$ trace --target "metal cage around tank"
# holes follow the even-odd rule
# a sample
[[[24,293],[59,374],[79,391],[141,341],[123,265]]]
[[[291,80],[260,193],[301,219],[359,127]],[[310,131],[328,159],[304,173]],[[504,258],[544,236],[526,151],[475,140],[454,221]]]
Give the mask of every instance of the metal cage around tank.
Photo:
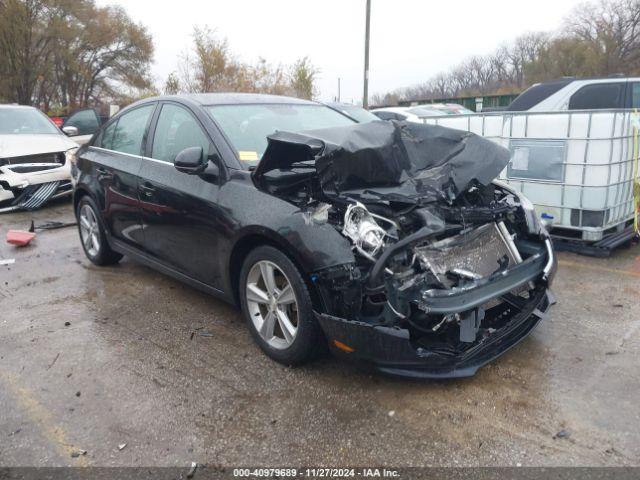
[[[541,112],[504,112],[470,115],[445,116],[426,118],[424,122],[472,132],[492,140],[509,149],[511,153],[510,164],[499,176],[529,198],[534,204],[539,215],[552,220],[554,237],[597,243],[607,236],[629,230],[632,226],[636,212],[634,185],[638,178],[637,130],[633,126],[638,114],[631,110],[590,110],[584,111]]]

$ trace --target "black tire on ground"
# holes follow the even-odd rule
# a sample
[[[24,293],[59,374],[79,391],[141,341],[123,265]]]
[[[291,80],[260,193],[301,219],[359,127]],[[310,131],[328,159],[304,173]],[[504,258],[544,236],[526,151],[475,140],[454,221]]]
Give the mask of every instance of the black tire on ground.
[[[270,246],[260,246],[249,253],[244,262],[239,277],[239,288],[241,308],[248,327],[254,339],[266,355],[280,363],[291,366],[299,365],[313,360],[327,350],[325,338],[313,312],[312,300],[307,287],[297,268],[289,258],[279,250]],[[255,325],[249,312],[247,297],[247,280],[252,267],[263,260],[273,263],[284,273],[294,292],[297,304],[297,331],[292,343],[289,347],[282,349],[275,348],[262,338]]]
[[[113,265],[118,263],[122,259],[123,255],[112,250],[107,240],[102,220],[99,214],[99,210],[95,203],[90,196],[86,195],[80,199],[76,208],[76,218],[78,222],[78,230],[80,237],[80,242],[87,258],[96,265],[101,266]],[[81,227],[80,222],[81,222],[80,213],[83,208],[91,208],[97,220],[98,230],[99,246],[97,253],[93,254],[88,250],[82,239]]]

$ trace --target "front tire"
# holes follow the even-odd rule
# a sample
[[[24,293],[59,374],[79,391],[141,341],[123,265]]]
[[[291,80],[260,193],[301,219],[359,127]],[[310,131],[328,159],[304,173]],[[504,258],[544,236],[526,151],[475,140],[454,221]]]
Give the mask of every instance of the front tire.
[[[96,265],[103,266],[116,264],[122,259],[122,255],[112,250],[109,245],[106,236],[99,214],[99,210],[93,200],[88,196],[84,196],[79,200],[76,210],[76,215],[81,243],[84,251],[88,259]]]
[[[324,337],[313,312],[312,302],[307,286],[296,267],[287,256],[280,251],[270,246],[263,246],[255,249],[248,255],[241,270],[239,287],[241,308],[250,331],[256,342],[267,356],[285,365],[299,365],[314,359],[323,351],[325,343]]]

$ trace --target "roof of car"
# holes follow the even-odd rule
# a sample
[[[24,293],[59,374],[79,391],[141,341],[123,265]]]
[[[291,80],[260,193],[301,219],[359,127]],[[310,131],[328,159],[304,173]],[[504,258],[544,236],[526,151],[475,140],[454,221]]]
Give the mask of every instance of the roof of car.
[[[316,102],[292,97],[265,94],[245,93],[199,93],[197,94],[185,94],[169,96],[155,97],[154,100],[173,99],[187,99],[204,106],[219,105],[246,104],[289,104],[312,105],[318,105]]]
[[[409,107],[383,107],[381,108],[375,108],[371,110],[372,113],[378,111],[383,111],[401,113],[406,113]]]
[[[350,103],[342,102],[322,102],[326,105],[332,107],[353,107],[362,108],[362,107]]]
[[[10,108],[14,109],[17,108],[28,109],[32,109],[36,107],[34,107],[25,105],[11,104],[0,104],[0,108]]]

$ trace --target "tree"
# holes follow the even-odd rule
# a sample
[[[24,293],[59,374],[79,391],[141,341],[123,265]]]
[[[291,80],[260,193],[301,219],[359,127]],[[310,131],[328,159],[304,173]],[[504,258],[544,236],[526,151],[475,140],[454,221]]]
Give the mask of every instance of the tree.
[[[308,57],[303,57],[295,62],[291,69],[290,77],[291,87],[295,96],[300,98],[309,99],[314,98],[317,93],[314,85],[316,77],[319,72],[311,63]]]
[[[525,74],[524,69],[526,64],[530,64],[538,59],[540,52],[548,46],[549,40],[549,35],[542,32],[526,33],[519,37],[509,46],[505,48],[505,56],[508,64],[509,78],[508,82],[521,90],[525,85]]]
[[[176,72],[171,72],[168,76],[165,82],[164,89],[164,94],[169,95],[175,95],[181,92],[181,85],[180,80]]]
[[[529,82],[533,83],[570,76],[594,76],[598,75],[598,67],[594,62],[594,57],[589,54],[588,50],[580,39],[568,37],[562,37],[550,41],[547,46],[541,49],[534,61],[523,63],[523,72]]]
[[[587,55],[591,58],[598,75],[605,75],[615,73],[635,74],[640,72],[640,0],[602,0],[597,3],[588,3],[577,6],[565,22],[565,31],[571,36],[581,41],[587,51]]]
[[[51,104],[72,108],[94,104],[133,90],[146,91],[153,85],[148,74],[153,55],[153,46],[151,38],[144,27],[133,22],[121,7],[97,7],[92,0],[0,0],[0,92],[5,100],[27,104],[36,104],[48,109]]]
[[[152,88],[152,83],[148,73],[153,56],[153,47],[152,40],[145,28],[133,22],[120,6],[95,7],[92,2],[66,2],[60,14],[60,24],[66,24],[65,33],[61,32],[55,54],[56,62],[56,79],[62,88],[60,101],[72,108],[85,105],[97,101],[99,97],[116,97],[123,91],[137,90],[141,92]]]
[[[179,67],[180,75],[180,82],[185,90],[191,92],[246,91],[249,84],[249,72],[247,66],[238,61],[230,51],[227,40],[218,38],[213,30],[207,27],[195,27],[193,34],[193,50],[184,54]]]
[[[51,23],[51,13],[52,7],[46,1],[36,0],[0,0],[0,92],[7,101],[30,104],[35,94],[38,84],[47,70],[46,66],[50,58],[54,39]]]
[[[266,59],[261,58],[254,64],[245,63],[233,54],[226,39],[222,39],[216,36],[215,31],[207,27],[194,27],[192,48],[182,54],[178,67],[178,73],[170,75],[165,84],[165,90],[182,90],[193,93],[212,92],[241,92],[264,93],[283,95],[295,95],[304,98],[311,98],[316,94],[315,79],[318,72],[307,57],[300,59],[290,68],[268,63]]]
[[[265,59],[260,58],[255,66],[249,67],[251,82],[250,91],[258,93],[262,93],[278,95],[289,95],[291,90],[285,70],[281,65],[274,66],[269,64]]]

